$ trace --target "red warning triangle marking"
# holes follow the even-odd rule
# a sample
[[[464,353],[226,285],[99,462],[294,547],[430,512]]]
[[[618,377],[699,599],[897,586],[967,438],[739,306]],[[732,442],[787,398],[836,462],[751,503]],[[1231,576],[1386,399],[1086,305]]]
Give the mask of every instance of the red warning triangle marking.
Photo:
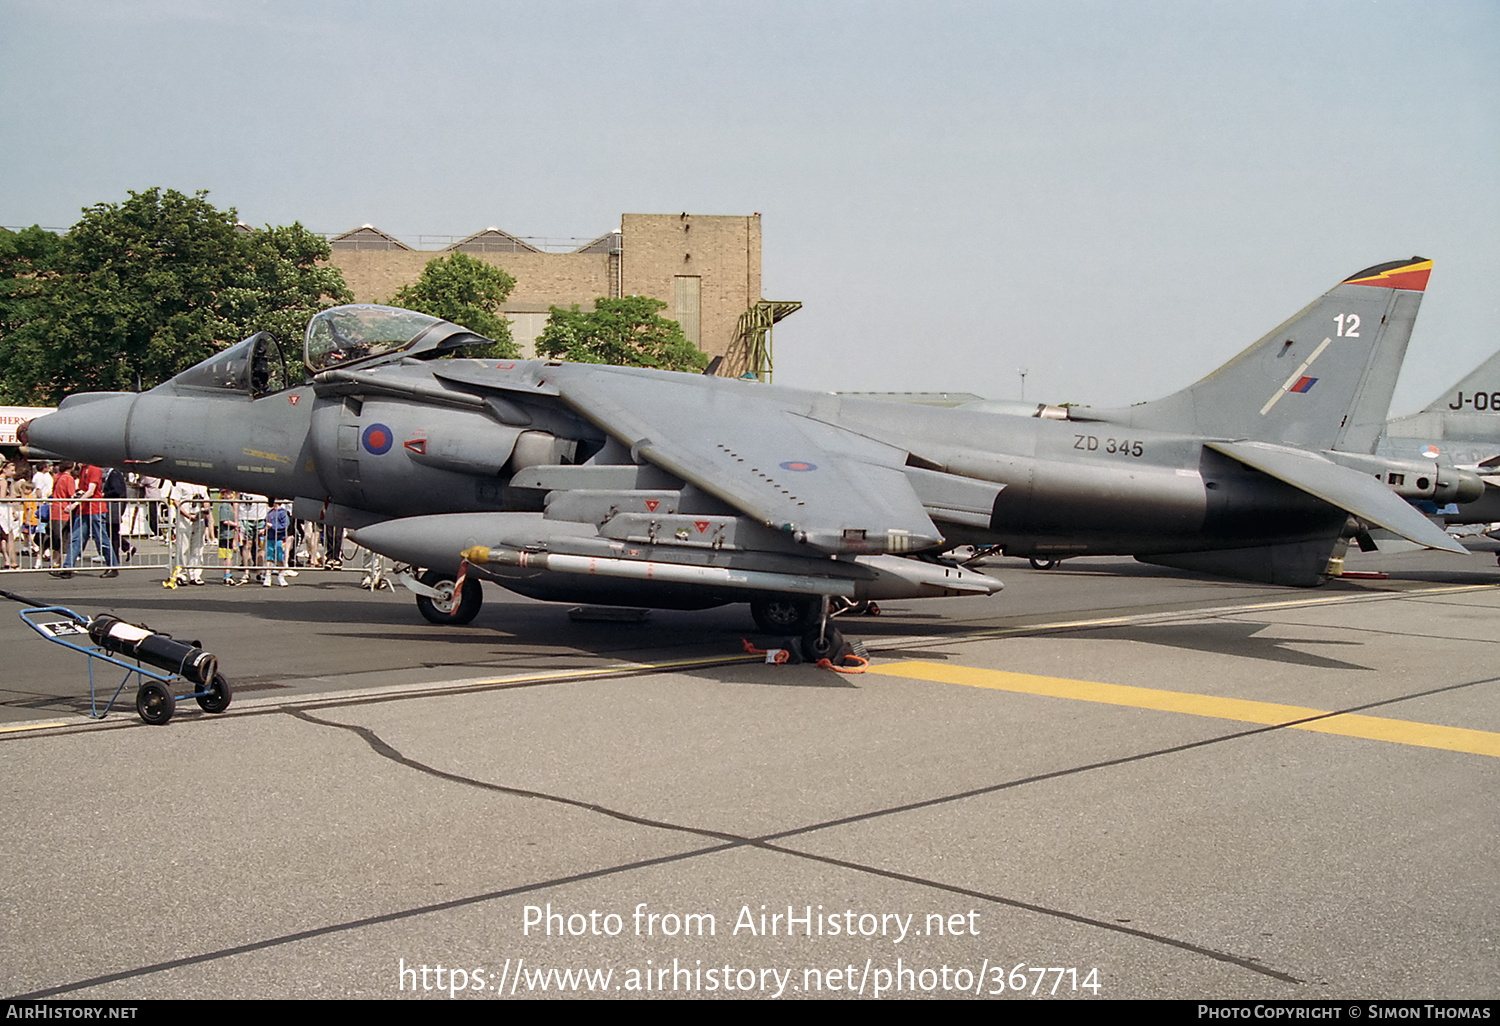
[[[405,448],[417,454],[425,454],[425,438],[416,438],[408,440],[404,444]]]
[[[645,504],[649,512],[655,512],[660,504],[659,500],[645,500]]]
[[[700,533],[704,533],[709,525],[709,521],[695,521],[695,525]]]

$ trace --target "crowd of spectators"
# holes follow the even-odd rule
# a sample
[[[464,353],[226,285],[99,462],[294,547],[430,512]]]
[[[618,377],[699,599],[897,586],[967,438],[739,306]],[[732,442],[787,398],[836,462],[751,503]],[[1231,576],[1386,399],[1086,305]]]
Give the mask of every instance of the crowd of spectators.
[[[57,577],[71,577],[92,545],[108,579],[136,556],[140,539],[158,538],[170,553],[170,584],[204,585],[204,567],[220,568],[222,585],[248,585],[254,576],[265,587],[286,586],[298,566],[341,568],[343,529],[295,520],[285,500],[224,490],[211,495],[203,486],[148,477],[84,464],[10,461],[0,466],[0,561],[5,569],[23,569],[23,556],[36,568],[47,568]],[[364,587],[386,587],[378,560],[367,556]]]

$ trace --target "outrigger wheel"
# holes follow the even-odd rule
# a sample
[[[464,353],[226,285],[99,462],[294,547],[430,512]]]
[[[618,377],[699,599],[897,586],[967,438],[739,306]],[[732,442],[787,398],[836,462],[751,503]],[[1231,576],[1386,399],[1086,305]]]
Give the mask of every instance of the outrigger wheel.
[[[802,638],[802,649],[804,658],[807,662],[816,663],[824,658],[837,663],[849,649],[841,633],[836,628],[830,627],[820,628],[816,626]]]
[[[462,625],[472,622],[479,612],[483,599],[481,583],[477,579],[466,578],[461,595],[454,595],[455,578],[438,570],[429,569],[420,576],[420,583],[441,593],[441,597],[435,598],[418,594],[415,601],[421,614],[429,622],[440,625]]]
[[[230,684],[223,674],[217,673],[213,678],[207,690],[203,693],[196,695],[196,701],[205,712],[212,713],[222,713],[229,707],[232,697]]]
[[[145,723],[153,725],[162,725],[168,723],[175,711],[175,701],[169,690],[163,684],[153,681],[145,681],[138,690],[136,697],[136,706],[138,714]]]
[[[1057,559],[1050,559],[1031,557],[1029,561],[1031,567],[1036,570],[1049,570],[1054,569],[1060,564],[1061,560]]]
[[[853,650],[839,631],[829,625],[831,599],[825,595],[814,600],[817,613],[813,626],[801,639],[802,654],[807,662],[818,664],[825,659],[836,666]]]

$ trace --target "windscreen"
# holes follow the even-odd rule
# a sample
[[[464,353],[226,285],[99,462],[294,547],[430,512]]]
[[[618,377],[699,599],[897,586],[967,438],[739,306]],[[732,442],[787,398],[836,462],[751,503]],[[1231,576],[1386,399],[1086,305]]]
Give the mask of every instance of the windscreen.
[[[315,374],[337,367],[401,351],[407,348],[434,325],[444,323],[439,318],[392,307],[373,305],[346,305],[321,311],[308,322],[305,345],[305,361],[309,371]]]

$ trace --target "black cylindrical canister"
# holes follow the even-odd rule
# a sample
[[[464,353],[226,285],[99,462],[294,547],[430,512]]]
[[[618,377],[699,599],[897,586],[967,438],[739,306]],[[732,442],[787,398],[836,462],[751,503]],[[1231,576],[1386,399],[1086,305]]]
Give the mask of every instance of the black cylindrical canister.
[[[127,623],[113,616],[101,615],[90,620],[88,631],[90,638],[103,649],[131,657],[181,676],[194,684],[207,686],[217,672],[217,658],[197,646],[174,640],[169,635],[157,633],[143,627]]]

